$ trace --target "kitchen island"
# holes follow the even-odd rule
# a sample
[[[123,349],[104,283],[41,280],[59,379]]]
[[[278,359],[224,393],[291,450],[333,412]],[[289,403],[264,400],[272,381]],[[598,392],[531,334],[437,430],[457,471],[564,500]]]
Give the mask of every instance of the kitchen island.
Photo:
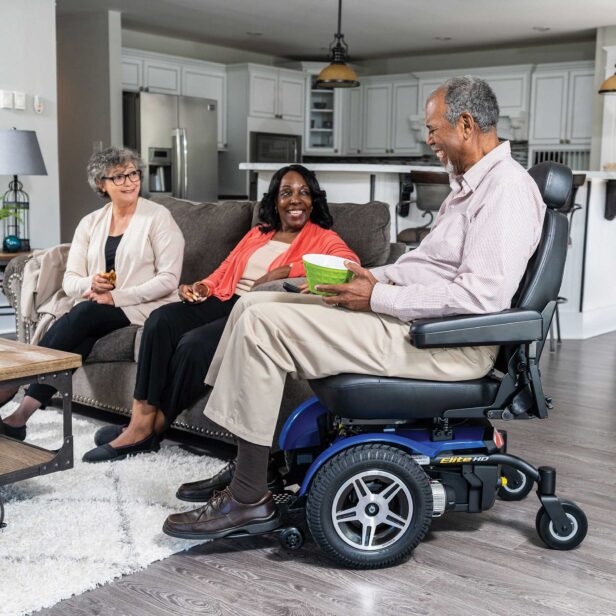
[[[570,233],[571,240],[560,295],[568,301],[559,305],[562,338],[586,338],[616,330],[616,220],[606,219],[606,192],[609,181],[616,182],[616,172],[574,171],[586,174],[586,181],[578,190],[575,202],[583,207],[574,215]],[[396,237],[396,230],[423,224],[420,212],[413,206],[407,218],[396,218],[395,207],[400,195],[400,174],[408,173],[412,170],[431,171],[444,171],[440,166],[423,166],[308,163],[306,167],[316,172],[321,186],[327,193],[329,202],[355,202],[362,203],[372,200],[384,201],[389,204],[392,218],[391,233],[392,242]],[[260,163],[242,163],[239,168],[257,173],[257,195],[261,195],[267,190],[272,174],[283,165]]]

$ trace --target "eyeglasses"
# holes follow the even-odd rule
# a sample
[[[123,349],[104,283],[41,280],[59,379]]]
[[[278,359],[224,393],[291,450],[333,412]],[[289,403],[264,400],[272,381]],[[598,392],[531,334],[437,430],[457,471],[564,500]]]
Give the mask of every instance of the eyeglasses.
[[[120,186],[124,184],[127,178],[133,183],[140,181],[143,173],[139,170],[135,170],[125,174],[119,174],[112,176],[102,176],[101,179],[104,180],[111,180],[115,186]]]

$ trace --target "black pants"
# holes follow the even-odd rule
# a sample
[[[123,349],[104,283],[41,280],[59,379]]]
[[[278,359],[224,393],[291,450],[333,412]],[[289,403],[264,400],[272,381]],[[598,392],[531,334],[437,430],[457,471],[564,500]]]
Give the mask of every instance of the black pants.
[[[226,302],[212,296],[201,304],[175,303],[166,305],[154,311],[146,321],[142,335],[134,397],[138,400],[144,400],[163,411],[167,426],[177,417],[179,413],[205,392],[205,378],[228,317],[239,296],[234,295]]]
[[[130,325],[130,321],[121,309],[111,305],[99,304],[95,302],[85,301],[78,304],[54,323],[41,339],[39,346],[80,354],[84,362],[97,340],[113,331]],[[34,383],[28,387],[26,394],[38,400],[43,407],[47,404],[56,391],[53,386]]]

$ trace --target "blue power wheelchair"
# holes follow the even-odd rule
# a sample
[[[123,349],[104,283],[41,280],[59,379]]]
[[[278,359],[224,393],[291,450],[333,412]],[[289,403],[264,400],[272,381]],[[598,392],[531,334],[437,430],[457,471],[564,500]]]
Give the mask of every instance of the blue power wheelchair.
[[[294,550],[302,546],[306,529],[329,558],[346,567],[375,568],[396,564],[409,555],[427,533],[432,519],[448,511],[479,512],[492,508],[497,495],[503,500],[520,500],[528,494],[536,482],[541,505],[536,518],[536,530],[547,547],[564,550],[574,548],[584,540],[588,525],[584,512],[575,503],[557,498],[555,492],[556,470],[550,466],[536,467],[507,452],[506,432],[493,427],[490,420],[544,419],[552,406],[550,398],[544,396],[538,364],[554,312],[564,269],[568,237],[567,219],[556,211],[568,201],[572,184],[572,172],[558,163],[541,163],[528,171],[538,184],[547,208],[541,239],[510,308],[500,313],[418,320],[410,325],[410,343],[419,348],[500,345],[494,370],[484,378],[460,382],[440,382],[346,374],[310,381],[316,396],[301,404],[286,421],[278,441],[284,458],[283,486],[299,485],[299,491],[281,490],[275,497],[281,516],[281,525],[276,531],[283,546]]]

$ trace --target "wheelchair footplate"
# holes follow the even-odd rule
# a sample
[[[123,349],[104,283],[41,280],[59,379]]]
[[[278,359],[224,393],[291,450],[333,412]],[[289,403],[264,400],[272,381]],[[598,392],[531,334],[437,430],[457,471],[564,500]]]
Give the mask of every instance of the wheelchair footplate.
[[[274,493],[273,496],[279,515],[280,523],[277,528],[260,533],[236,532],[225,536],[225,539],[230,538],[237,538],[272,534],[277,535],[280,543],[283,548],[291,550],[298,550],[303,546],[306,534],[305,525],[305,516],[303,503],[304,499],[288,492]]]

